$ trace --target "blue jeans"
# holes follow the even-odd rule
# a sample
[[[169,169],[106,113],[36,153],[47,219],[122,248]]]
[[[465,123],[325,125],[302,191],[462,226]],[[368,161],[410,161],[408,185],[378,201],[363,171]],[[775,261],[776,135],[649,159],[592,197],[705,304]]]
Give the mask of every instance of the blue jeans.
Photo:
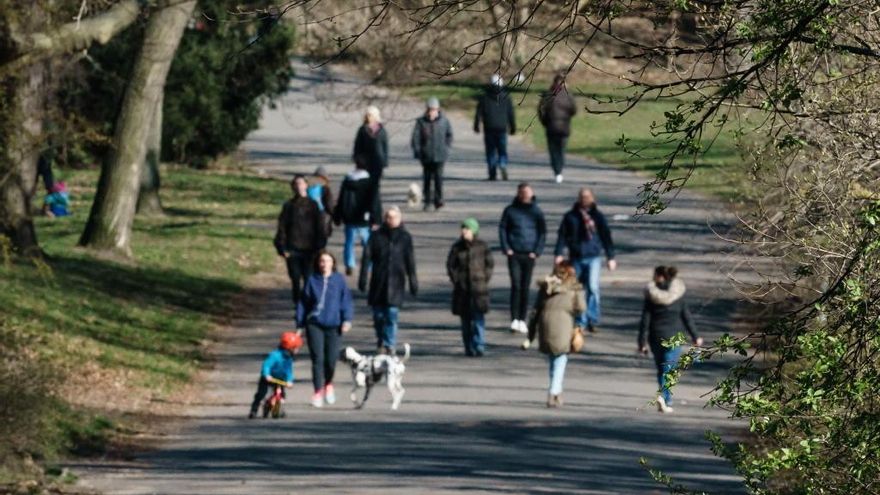
[[[683,348],[679,346],[672,348],[663,347],[660,343],[651,343],[651,349],[657,370],[657,377],[659,386],[658,391],[668,406],[672,404],[672,393],[666,385],[665,375],[676,368]]]
[[[502,132],[492,131],[484,131],[484,137],[485,151],[489,177],[490,179],[494,179],[498,168],[506,169],[508,161],[507,148],[507,133],[503,131]]]
[[[583,327],[598,324],[600,319],[600,299],[599,282],[602,265],[602,256],[596,256],[572,260],[579,282],[585,287],[587,298],[587,308],[585,312],[576,319],[576,325]]]
[[[344,231],[345,235],[343,255],[345,266],[349,268],[353,268],[357,265],[355,254],[355,245],[359,240],[362,248],[364,248],[370,237],[370,228],[367,226],[361,227],[345,225]]]
[[[561,354],[557,355],[548,355],[549,367],[549,376],[550,380],[549,393],[551,395],[558,395],[562,393],[564,376],[568,358],[568,354]]]
[[[470,356],[483,354],[485,343],[484,339],[485,329],[485,318],[483,313],[474,310],[470,315],[461,315],[461,325],[462,337],[466,355]]]
[[[377,347],[387,347],[393,349],[395,348],[398,324],[399,308],[394,306],[376,306],[372,308],[373,312],[373,319],[377,342]]]

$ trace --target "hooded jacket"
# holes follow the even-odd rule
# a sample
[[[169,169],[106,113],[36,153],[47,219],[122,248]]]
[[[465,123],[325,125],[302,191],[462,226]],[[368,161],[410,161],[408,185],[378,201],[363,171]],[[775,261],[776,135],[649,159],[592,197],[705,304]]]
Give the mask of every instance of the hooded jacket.
[[[505,254],[508,250],[512,250],[516,253],[534,253],[539,256],[543,253],[546,239],[546,224],[544,215],[537,203],[537,198],[533,197],[531,203],[523,203],[516,196],[511,204],[504,209],[499,225],[499,237],[502,250]]]
[[[400,306],[403,301],[406,281],[409,280],[411,294],[416,296],[418,289],[414,252],[412,238],[403,226],[392,229],[384,224],[371,235],[364,250],[358,284],[359,290],[364,291],[367,287],[367,279],[369,275],[368,305],[375,307]]]
[[[571,342],[575,326],[575,317],[586,310],[586,300],[583,286],[574,278],[564,281],[554,275],[549,275],[538,283],[538,298],[535,304],[535,312],[530,321],[528,339],[533,340],[537,334],[539,341],[539,350],[545,354],[556,355],[569,353],[571,349]]]
[[[669,284],[658,285],[653,281],[648,284],[645,290],[645,295],[639,330],[638,341],[639,347],[645,346],[646,341],[655,347],[661,345],[662,341],[672,338],[683,330],[687,331],[693,341],[697,338],[696,330],[687,304],[684,299],[686,289],[685,284],[675,277]]]
[[[336,206],[333,212],[333,221],[338,225],[342,223],[349,226],[362,227],[378,224],[381,214],[381,205],[376,190],[372,185],[370,175],[366,170],[356,169],[346,176],[341,186]]]
[[[485,133],[507,133],[514,134],[516,130],[514,108],[512,99],[505,89],[496,85],[492,84],[487,86],[483,94],[479,97],[475,116],[474,125],[475,131],[479,132],[481,121]]]
[[[483,241],[477,238],[469,242],[460,237],[452,246],[449,252],[446,265],[449,278],[453,285],[452,306],[452,314],[464,316],[470,315],[473,309],[481,313],[487,313],[489,309],[489,283],[494,267],[494,261],[488,245]]]
[[[443,163],[447,161],[453,137],[451,124],[442,112],[432,122],[424,115],[416,120],[411,139],[411,146],[415,158],[420,160],[421,164]]]
[[[555,252],[555,256],[562,256],[567,248],[570,259],[579,259],[600,256],[604,250],[608,259],[613,259],[615,255],[613,242],[610,229],[605,216],[601,212],[595,204],[588,209],[587,213],[591,218],[595,226],[595,232],[589,233],[582,217],[580,204],[576,202],[571,209],[563,217],[558,232]]]

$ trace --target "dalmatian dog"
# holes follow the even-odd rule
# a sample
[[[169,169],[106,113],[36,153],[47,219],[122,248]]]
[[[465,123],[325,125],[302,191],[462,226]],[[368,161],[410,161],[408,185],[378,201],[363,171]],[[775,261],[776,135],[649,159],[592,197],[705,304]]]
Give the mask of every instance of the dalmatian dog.
[[[423,193],[421,188],[418,183],[412,182],[414,183],[410,183],[407,194],[407,203],[408,207],[412,208],[416,208],[422,203],[423,197]]]
[[[349,364],[351,368],[354,385],[350,397],[355,404],[355,408],[359,409],[363,407],[367,400],[374,385],[380,382],[382,378],[386,378],[388,388],[392,396],[391,410],[397,410],[403,398],[405,390],[402,384],[402,379],[405,372],[405,363],[410,355],[410,346],[407,342],[404,346],[404,354],[402,358],[395,356],[382,354],[369,356],[360,354],[353,347],[347,347],[342,351],[341,360]],[[358,402],[358,391],[361,387],[365,389],[363,398]]]

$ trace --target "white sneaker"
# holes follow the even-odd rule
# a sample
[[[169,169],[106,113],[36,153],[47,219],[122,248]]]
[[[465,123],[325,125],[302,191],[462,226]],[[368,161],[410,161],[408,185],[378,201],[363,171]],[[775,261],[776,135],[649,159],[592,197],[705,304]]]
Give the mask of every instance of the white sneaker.
[[[518,329],[520,333],[527,334],[528,332],[528,326],[526,322],[522,320],[518,320],[519,322],[519,327]]]
[[[511,332],[516,333],[516,332],[520,332],[519,327],[520,329],[519,324],[520,320],[514,319],[511,323],[509,328]]]
[[[563,177],[560,173],[555,176],[555,180],[557,184],[561,184],[563,181]]]
[[[656,399],[658,407],[658,411],[662,413],[673,413],[674,409],[670,406],[667,405],[663,397],[658,395]]]
[[[310,403],[312,407],[318,408],[322,408],[324,404],[324,395],[322,390],[318,392],[314,393],[311,399]]]

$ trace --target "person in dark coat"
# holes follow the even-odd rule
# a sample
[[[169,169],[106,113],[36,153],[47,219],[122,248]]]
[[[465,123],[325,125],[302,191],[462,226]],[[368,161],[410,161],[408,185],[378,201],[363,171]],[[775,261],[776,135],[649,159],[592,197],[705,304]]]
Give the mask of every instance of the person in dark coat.
[[[694,345],[699,347],[703,345],[703,339],[697,335],[695,326],[687,304],[684,298],[686,288],[683,282],[677,278],[677,268],[670,266],[657,266],[655,270],[653,279],[645,289],[645,295],[638,336],[638,348],[641,353],[646,354],[650,348],[656,364],[659,395],[657,396],[658,410],[665,413],[672,413],[672,393],[666,384],[666,375],[676,367],[681,353],[681,346],[665,347],[662,343],[681,333],[682,328],[688,332]]]
[[[536,260],[543,253],[546,237],[546,224],[544,214],[538,206],[531,187],[527,182],[518,185],[517,195],[513,201],[503,212],[499,225],[499,235],[501,247],[507,258],[511,284],[510,310],[511,314],[511,332],[527,333],[526,315],[529,309],[529,289]]]
[[[617,266],[611,233],[606,218],[598,208],[591,190],[583,187],[579,193],[579,199],[564,216],[559,227],[555,252],[557,264],[564,260],[563,255],[567,249],[569,260],[577,271],[578,279],[587,289],[587,309],[578,320],[578,325],[594,333],[600,318],[600,298],[599,285],[603,250],[607,260],[607,266],[612,272]]]
[[[490,83],[478,100],[474,124],[474,131],[479,134],[481,122],[483,125],[484,141],[489,180],[497,180],[497,171],[500,167],[502,179],[508,180],[507,166],[508,162],[507,147],[507,134],[514,135],[516,130],[514,109],[511,97],[504,88],[501,76],[493,73]]]
[[[461,225],[461,236],[452,246],[449,252],[446,265],[449,278],[453,285],[452,306],[452,313],[459,316],[461,320],[462,337],[466,355],[480,357],[484,356],[485,344],[485,315],[489,309],[489,284],[494,266],[492,255],[488,245],[477,237],[479,230],[479,222],[473,218],[466,218]]]
[[[354,143],[353,160],[356,165],[368,172],[376,194],[378,194],[380,181],[385,170],[388,166],[388,135],[381,121],[381,115],[379,109],[374,106],[369,106],[366,110],[363,124],[358,130]]]
[[[562,172],[564,165],[564,153],[571,130],[570,123],[577,110],[574,100],[567,90],[565,84],[565,74],[560,73],[556,75],[548,92],[542,94],[539,104],[538,111],[539,120],[545,128],[550,159],[556,182],[560,184],[563,180]]]
[[[441,111],[439,100],[433,96],[427,100],[427,106],[425,114],[416,120],[411,139],[411,145],[415,159],[420,160],[423,170],[423,188],[424,208],[427,212],[432,202],[436,210],[444,206],[443,193],[443,171],[444,165],[448,158],[453,136],[451,124]],[[430,190],[433,181],[434,191]]]
[[[367,291],[369,277],[368,303],[372,309],[378,350],[391,355],[395,353],[397,327],[399,308],[403,301],[406,281],[409,281],[410,292],[413,297],[417,295],[418,287],[412,237],[402,225],[402,215],[399,207],[393,206],[386,211],[383,225],[372,234],[363,255],[358,286],[361,292]]]
[[[292,284],[292,299],[295,307],[300,298],[302,282],[311,275],[315,254],[326,245],[327,241],[323,214],[316,203],[307,196],[308,182],[304,175],[297,174],[291,182],[293,197],[285,203],[279,216],[274,243],[277,253],[285,259],[289,276]]]
[[[346,176],[340,188],[336,207],[333,213],[333,220],[336,225],[344,224],[344,232],[345,236],[343,256],[346,275],[351,275],[356,265],[355,245],[359,240],[363,249],[370,238],[371,227],[379,224],[381,213],[381,205],[368,172],[364,169],[365,165],[356,163],[356,168]]]

